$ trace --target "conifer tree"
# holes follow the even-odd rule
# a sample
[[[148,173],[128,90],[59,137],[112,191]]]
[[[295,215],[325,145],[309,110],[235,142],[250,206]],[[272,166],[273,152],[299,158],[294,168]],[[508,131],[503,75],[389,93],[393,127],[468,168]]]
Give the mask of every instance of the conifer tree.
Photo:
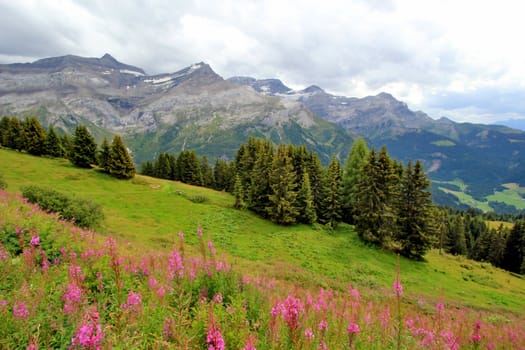
[[[357,200],[358,186],[363,168],[369,152],[366,142],[363,138],[358,138],[353,142],[348,156],[345,163],[342,180],[343,192],[343,202],[342,207],[343,213],[342,217],[343,221],[350,223],[355,223],[354,217],[356,204]]]
[[[34,117],[28,117],[23,124],[25,149],[26,149],[28,153],[36,156],[40,156],[45,154],[46,132],[38,120]]]
[[[15,117],[9,118],[9,124],[8,129],[4,136],[6,140],[7,147],[15,150],[20,151],[25,149],[24,139],[25,141],[23,126],[19,119]]]
[[[202,156],[201,159],[201,167],[202,181],[202,185],[208,188],[213,188],[215,180],[214,179],[214,175],[212,167],[210,165],[206,156]]]
[[[151,176],[155,176],[154,166],[152,162],[150,161],[146,161],[141,164],[141,173],[142,175]]]
[[[60,137],[57,135],[53,127],[51,125],[48,130],[45,145],[45,154],[56,158],[63,157],[64,155],[64,151]]]
[[[451,222],[446,240],[446,251],[451,254],[456,255],[467,255],[467,250],[465,234],[465,227],[463,217],[460,215],[455,215],[451,218]]]
[[[270,184],[270,176],[272,169],[274,154],[274,145],[269,141],[260,139],[256,139],[257,145],[255,156],[255,161],[251,173],[253,174],[250,178],[250,191],[248,194],[248,208],[252,210],[263,217],[267,217],[267,213],[266,209],[270,204],[269,194],[270,195],[272,191]]]
[[[340,163],[334,155],[325,173],[325,192],[324,199],[322,202],[322,214],[320,222],[334,229],[341,220],[342,214],[342,195],[341,172]]]
[[[414,259],[421,259],[428,249],[430,249],[434,236],[434,227],[432,224],[431,209],[432,207],[431,194],[428,190],[430,183],[423,171],[423,167],[419,159],[414,166],[409,161],[405,171],[404,171],[400,189],[400,195],[397,201],[397,217],[399,225],[399,229],[398,240],[401,247],[400,251],[403,256]]]
[[[6,116],[4,116],[0,121],[0,146],[7,147],[8,147],[8,143],[7,139],[9,128],[10,122],[10,118]]]
[[[194,185],[202,186],[203,180],[200,162],[196,153],[192,150],[185,150],[181,151],[177,159],[177,166],[179,173],[181,183],[182,182]]]
[[[131,157],[128,152],[127,148],[119,135],[115,135],[110,149],[110,156],[108,162],[108,167],[110,175],[117,178],[122,179],[129,179],[134,177],[136,170]]]
[[[63,157],[67,159],[71,159],[73,154],[73,149],[74,147],[72,138],[67,134],[63,134],[61,138],[61,142],[64,153],[63,152]]]
[[[509,271],[517,273],[522,273],[521,270],[522,265],[525,255],[525,220],[518,220],[514,225],[509,234],[506,241],[506,245],[502,263],[501,267]]]
[[[215,163],[213,171],[214,171],[214,175],[215,183],[214,188],[220,191],[224,190],[228,192],[232,191],[232,182],[233,177],[232,170],[232,165],[226,161],[222,159],[217,159]]]
[[[358,186],[356,206],[356,229],[360,237],[366,241],[387,247],[390,244],[392,235],[396,232],[393,201],[397,193],[398,180],[391,160],[386,152],[386,148],[383,148],[377,156],[375,150],[371,150],[362,171],[362,175],[359,180]]]
[[[170,171],[168,179],[173,180],[180,180],[179,170],[177,166],[177,159],[176,155],[172,154],[167,154],[169,166]]]
[[[96,155],[97,157],[97,145],[93,137],[89,132],[85,126],[81,125],[76,127],[74,134],[72,155],[71,156],[71,160],[74,165],[85,168],[90,168],[92,164],[96,164],[97,162]]]
[[[314,203],[309,176],[309,174],[304,167],[302,173],[302,179],[300,187],[298,194],[297,199],[299,210],[299,221],[303,223],[310,224],[317,222],[317,216],[315,208]]]
[[[98,163],[99,167],[103,169],[103,171],[109,173],[110,171],[110,167],[111,147],[109,143],[106,138],[104,138],[99,150],[97,160],[98,158]]]
[[[273,160],[270,176],[270,181],[271,193],[269,197],[270,203],[266,209],[270,219],[278,224],[287,225],[295,223],[299,214],[297,207],[297,189],[296,175],[293,167],[292,160],[288,154],[286,145],[279,145]]]
[[[172,164],[171,164],[169,155],[167,153],[161,152],[157,158],[157,161],[156,161],[154,166],[155,170],[155,177],[163,179],[170,179],[170,178],[172,171]]]
[[[235,176],[233,191],[233,194],[235,199],[234,208],[239,209],[244,209],[245,207],[244,197],[245,197],[243,189],[241,177],[237,174]]]

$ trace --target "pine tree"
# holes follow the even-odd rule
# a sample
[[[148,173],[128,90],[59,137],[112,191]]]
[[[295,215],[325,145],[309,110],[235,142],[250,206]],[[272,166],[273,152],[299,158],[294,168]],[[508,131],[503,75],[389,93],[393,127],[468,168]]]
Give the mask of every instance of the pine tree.
[[[297,193],[296,189],[297,185],[295,172],[293,168],[292,160],[289,156],[285,145],[279,145],[272,164],[272,169],[270,175],[270,181],[271,193],[269,197],[270,203],[266,209],[268,215],[271,220],[279,224],[286,225],[295,223],[299,214],[296,201],[297,197]]]
[[[110,167],[111,147],[109,143],[106,138],[104,138],[99,150],[98,155],[98,163],[99,167],[103,169],[103,171],[109,173],[110,171]]]
[[[150,161],[146,161],[141,164],[141,173],[142,175],[151,176],[155,176],[154,166],[152,162]]]
[[[46,132],[38,120],[34,117],[28,117],[23,124],[24,134],[24,140],[25,148],[28,153],[36,156],[40,156],[45,154]]]
[[[401,185],[400,195],[397,202],[397,217],[399,224],[399,229],[398,240],[401,247],[400,251],[403,256],[414,259],[421,259],[430,247],[433,241],[434,233],[431,214],[432,202],[430,198],[431,194],[428,190],[430,183],[423,171],[423,167],[419,159],[413,167],[411,162],[409,162],[406,169],[403,174]]]
[[[15,117],[9,118],[9,124],[7,132],[5,132],[4,136],[6,140],[7,147],[18,151],[21,151],[25,149],[25,145],[24,142],[25,140],[23,126],[19,119]]]
[[[252,169],[252,175],[250,179],[250,190],[248,194],[248,208],[258,214],[264,217],[267,217],[267,213],[266,208],[271,204],[269,197],[272,191],[270,184],[270,176],[272,169],[274,154],[274,149],[273,144],[269,141],[258,139],[255,157],[255,162]]]
[[[119,135],[115,135],[111,147],[110,152],[110,156],[108,162],[108,167],[110,175],[117,178],[122,179],[129,179],[134,177],[136,170],[131,157],[128,152],[127,148]]]
[[[182,182],[194,185],[202,186],[203,180],[201,169],[201,165],[197,155],[194,150],[183,150],[179,155],[177,159],[177,166],[179,173],[181,183]]]
[[[353,143],[345,163],[342,180],[343,192],[343,202],[342,207],[343,213],[342,220],[351,224],[355,223],[354,217],[356,204],[357,200],[358,186],[363,168],[367,158],[369,150],[364,139],[358,138]]]
[[[56,133],[53,127],[51,126],[50,125],[47,135],[45,145],[45,154],[50,156],[53,157],[58,158],[63,157],[65,152],[63,148],[62,143],[60,138]]]
[[[340,163],[334,155],[325,173],[325,192],[324,199],[322,202],[322,214],[320,218],[320,222],[334,229],[341,220],[342,214],[342,197],[341,170]]]
[[[243,189],[241,177],[237,174],[235,176],[233,191],[233,194],[235,199],[234,208],[239,209],[244,209],[245,207],[244,197],[245,197]]]
[[[10,147],[8,145],[8,135],[10,123],[10,118],[6,116],[4,116],[0,121],[0,146],[6,147]]]
[[[309,175],[305,168],[303,168],[301,186],[298,193],[297,199],[299,210],[299,221],[303,223],[310,224],[315,223],[317,220],[316,210],[315,210]]]
[[[63,157],[71,160],[73,156],[74,148],[73,140],[71,138],[68,134],[63,134],[61,138],[61,142],[63,149],[64,152]]]
[[[226,161],[222,159],[217,159],[215,163],[213,171],[214,171],[215,186],[214,187],[215,189],[220,191],[224,190],[230,192],[228,191],[232,191],[233,179],[232,169],[232,165]]]
[[[507,238],[506,243],[505,251],[501,267],[509,271],[517,273],[521,273],[521,269],[522,265],[525,255],[525,220],[518,220],[514,225],[509,234]]]
[[[378,156],[373,149],[369,154],[358,183],[356,207],[356,229],[359,235],[363,240],[383,246],[389,246],[391,242],[392,237],[396,231],[393,202],[398,193],[397,189],[399,181],[392,162],[387,153],[384,146]]]
[[[157,160],[155,163],[155,177],[163,179],[170,179],[170,178],[172,171],[172,164],[171,164],[169,155],[167,153],[161,152],[157,158]]]
[[[89,132],[85,126],[81,125],[76,127],[74,134],[73,145],[72,153],[70,158],[73,164],[79,167],[87,168],[91,168],[91,165],[97,163],[96,157],[97,155],[97,145],[93,137]]]
[[[201,159],[201,171],[203,182],[202,180],[202,185],[208,188],[213,188],[215,180],[214,179],[214,175],[212,167],[210,165],[206,156],[202,156]]]
[[[467,250],[465,234],[465,227],[463,217],[460,215],[454,215],[451,219],[449,230],[446,239],[445,247],[447,252],[454,255],[467,255]]]

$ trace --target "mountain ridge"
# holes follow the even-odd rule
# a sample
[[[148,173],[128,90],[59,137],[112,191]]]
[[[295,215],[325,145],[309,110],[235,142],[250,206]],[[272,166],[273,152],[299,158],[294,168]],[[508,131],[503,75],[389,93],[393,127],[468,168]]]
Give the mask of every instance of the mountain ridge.
[[[327,163],[332,155],[336,155],[343,161],[354,138],[358,136],[365,138],[371,147],[386,145],[393,156],[402,161],[421,159],[435,184],[434,191],[455,205],[464,205],[459,199],[449,197],[448,184],[461,178],[466,187],[465,192],[476,199],[486,201],[486,197],[501,189],[504,183],[525,184],[525,133],[506,127],[455,122],[447,119],[433,119],[423,112],[410,110],[407,105],[386,92],[362,98],[331,95],[315,84],[302,90],[293,90],[278,79],[257,79],[249,77],[233,77],[225,80],[204,62],[195,63],[176,72],[148,75],[140,68],[124,64],[107,54],[99,58],[87,58],[70,55],[39,60],[32,63],[0,65],[0,113],[4,115],[36,115],[45,126],[52,125],[66,133],[79,124],[85,124],[99,135],[121,132],[132,150],[137,163],[157,156],[159,152],[178,152],[185,148],[192,148],[212,159],[218,157],[232,158],[239,145],[251,136],[267,138],[276,143],[304,144],[319,154],[323,162]]]

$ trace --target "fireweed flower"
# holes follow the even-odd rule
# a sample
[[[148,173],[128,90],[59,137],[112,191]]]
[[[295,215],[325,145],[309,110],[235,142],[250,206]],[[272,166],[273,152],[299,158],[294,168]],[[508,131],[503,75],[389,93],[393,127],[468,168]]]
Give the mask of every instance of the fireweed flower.
[[[63,312],[66,314],[72,314],[81,303],[82,301],[82,290],[76,282],[71,282],[66,286],[66,291],[62,297],[62,299],[64,302]]]
[[[29,316],[29,312],[24,302],[15,302],[15,304],[13,306],[13,315],[15,319],[25,319]]]
[[[312,329],[310,328],[306,328],[304,332],[304,336],[306,340],[311,341],[314,339],[314,334]]]
[[[181,256],[177,250],[174,250],[168,260],[168,279],[171,280],[177,275],[179,277],[183,277],[184,273],[184,268]]]
[[[208,345],[209,345],[208,350],[225,350],[225,344],[224,339],[222,335],[219,330],[214,327],[213,327],[208,330],[206,341]]]
[[[126,303],[122,305],[122,308],[132,310],[136,312],[140,312],[141,310],[142,301],[142,297],[140,293],[136,293],[132,291],[131,290],[128,294],[127,301]]]
[[[39,245],[40,243],[40,237],[38,236],[33,236],[30,241],[31,246],[35,247]]]
[[[102,341],[104,337],[104,333],[102,332],[102,328],[99,322],[99,314],[95,307],[87,312],[82,322],[79,326],[75,335],[72,339],[70,349],[80,348],[93,349],[101,350]]]
[[[403,287],[399,280],[396,279],[393,284],[393,290],[394,294],[398,297],[402,296],[403,292]]]

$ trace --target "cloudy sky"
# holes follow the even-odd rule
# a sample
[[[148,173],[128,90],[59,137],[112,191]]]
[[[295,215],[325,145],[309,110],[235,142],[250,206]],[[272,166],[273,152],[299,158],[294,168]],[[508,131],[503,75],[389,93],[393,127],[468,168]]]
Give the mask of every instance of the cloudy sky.
[[[140,67],[150,74],[176,71],[196,62],[204,61],[225,78],[237,75],[280,79],[292,88],[302,88],[315,84],[334,94],[361,97],[385,91],[406,102],[412,110],[423,110],[433,117],[446,116],[457,121],[492,122],[506,119],[525,118],[525,24],[525,2],[518,0],[346,0],[339,1],[281,0],[153,0],[147,1],[113,0],[0,0],[0,63],[30,62],[40,58],[70,54],[100,58],[106,51],[122,62]]]

